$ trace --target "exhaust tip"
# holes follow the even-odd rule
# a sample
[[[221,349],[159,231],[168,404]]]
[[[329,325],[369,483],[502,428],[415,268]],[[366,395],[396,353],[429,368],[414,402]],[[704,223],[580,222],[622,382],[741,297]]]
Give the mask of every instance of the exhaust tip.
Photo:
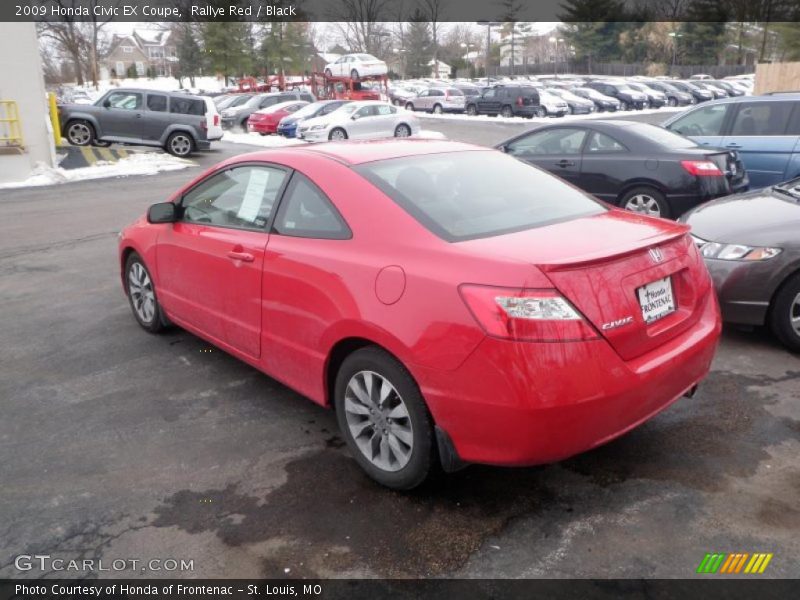
[[[683,396],[687,398],[693,398],[697,392],[698,386],[696,383],[695,385],[690,388],[687,392],[685,392]]]

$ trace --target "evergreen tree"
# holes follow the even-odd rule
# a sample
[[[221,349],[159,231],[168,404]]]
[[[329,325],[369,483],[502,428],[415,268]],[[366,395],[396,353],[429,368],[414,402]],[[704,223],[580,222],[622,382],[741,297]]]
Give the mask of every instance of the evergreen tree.
[[[203,52],[197,40],[197,34],[196,29],[191,23],[185,22],[177,25],[175,32],[178,38],[176,51],[178,60],[175,75],[179,82],[182,86],[182,79],[188,77],[190,82],[190,87],[195,87],[195,77],[202,72],[203,62]]]
[[[564,13],[558,16],[564,23],[563,35],[567,43],[574,48],[575,56],[578,60],[585,60],[589,73],[593,62],[617,60],[621,59],[621,50],[619,41],[620,33],[628,28],[629,24],[622,22],[625,16],[624,3],[619,0],[566,0],[562,5]],[[615,21],[605,21],[611,18],[618,19]]]
[[[683,64],[717,64],[721,52],[726,42],[726,23],[729,19],[728,9],[726,5],[715,0],[695,0],[689,7],[687,15],[688,19],[682,26],[681,31],[682,35],[678,47],[678,54]]]
[[[234,76],[240,76],[250,73],[252,67],[249,53],[246,43],[248,31],[248,24],[240,22],[226,22],[217,21],[204,23],[202,30],[203,44],[209,66],[216,72],[221,73],[227,82],[228,78]]]
[[[417,78],[430,76],[431,70],[430,62],[433,58],[433,44],[430,29],[430,24],[423,13],[417,9],[410,20],[407,34],[406,77]]]

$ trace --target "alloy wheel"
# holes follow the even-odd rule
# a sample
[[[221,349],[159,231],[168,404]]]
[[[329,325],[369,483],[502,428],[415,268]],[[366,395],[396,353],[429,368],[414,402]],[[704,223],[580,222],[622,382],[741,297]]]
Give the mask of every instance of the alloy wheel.
[[[345,140],[346,138],[345,132],[338,128],[333,130],[330,134],[330,140],[339,141]]]
[[[661,216],[660,206],[655,198],[646,194],[636,194],[627,201],[624,208],[630,211],[657,217]]]
[[[402,138],[409,137],[411,134],[410,128],[406,124],[401,124],[396,127],[395,132],[395,137]]]
[[[155,296],[152,283],[146,270],[140,262],[134,262],[129,269],[128,278],[128,289],[133,307],[140,319],[147,324],[151,323],[155,317]]]
[[[170,142],[170,148],[173,154],[177,156],[184,156],[190,153],[192,146],[191,140],[186,135],[175,135]]]
[[[790,307],[790,312],[789,317],[791,326],[797,336],[800,337],[800,292],[795,297]]]
[[[442,106],[437,104],[433,108],[433,113],[436,114],[442,114],[443,111]]]
[[[390,381],[378,373],[371,371],[359,371],[352,376],[346,387],[344,402],[346,420],[350,433],[358,448],[371,464],[384,471],[392,472],[401,470],[409,461],[413,453],[414,439],[411,419],[405,402]]]
[[[92,133],[88,125],[82,122],[71,124],[68,130],[67,136],[71,144],[80,146],[89,144],[92,137]]]

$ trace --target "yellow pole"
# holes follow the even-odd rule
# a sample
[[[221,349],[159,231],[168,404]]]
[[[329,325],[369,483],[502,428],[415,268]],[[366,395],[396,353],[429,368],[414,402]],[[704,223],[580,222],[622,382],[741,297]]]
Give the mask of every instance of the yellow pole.
[[[52,126],[54,140],[56,147],[60,147],[63,143],[60,126],[55,94],[51,92],[48,94],[49,104],[50,118]]]

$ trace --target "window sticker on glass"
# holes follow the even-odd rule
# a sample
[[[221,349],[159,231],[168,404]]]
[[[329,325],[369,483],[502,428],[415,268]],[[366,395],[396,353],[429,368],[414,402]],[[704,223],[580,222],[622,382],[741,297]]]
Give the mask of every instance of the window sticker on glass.
[[[254,169],[250,172],[250,176],[241,205],[237,214],[239,219],[251,222],[255,222],[258,217],[266,188],[269,178],[269,171],[261,169]]]

